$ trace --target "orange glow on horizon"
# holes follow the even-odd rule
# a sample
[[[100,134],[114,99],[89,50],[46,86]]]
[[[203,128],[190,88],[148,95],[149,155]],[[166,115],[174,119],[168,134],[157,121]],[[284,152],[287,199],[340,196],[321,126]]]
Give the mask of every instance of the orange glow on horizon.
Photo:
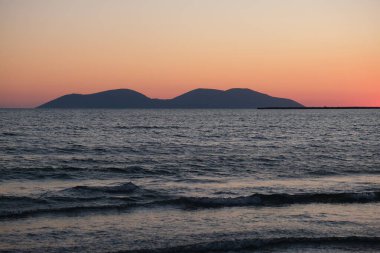
[[[380,2],[376,0],[328,0],[315,1],[305,0],[269,0],[265,1],[189,0],[137,1],[101,0],[55,1],[41,0],[19,1],[0,0],[0,107],[34,107],[62,95],[72,93],[92,93],[110,89],[129,88],[154,98],[171,98],[195,88],[206,88],[227,89],[237,87],[248,88],[274,96],[290,98],[309,106],[380,106]]]

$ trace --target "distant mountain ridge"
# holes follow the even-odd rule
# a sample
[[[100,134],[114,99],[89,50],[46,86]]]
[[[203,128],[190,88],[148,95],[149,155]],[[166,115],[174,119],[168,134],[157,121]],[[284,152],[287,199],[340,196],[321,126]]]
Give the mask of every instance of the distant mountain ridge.
[[[110,90],[92,94],[73,94],[65,95],[41,105],[37,108],[232,108],[242,108],[275,107],[305,107],[301,104],[291,99],[273,97],[266,94],[243,88],[235,88],[227,90],[207,89],[198,88],[171,99],[153,99],[133,90],[127,89],[122,89]]]

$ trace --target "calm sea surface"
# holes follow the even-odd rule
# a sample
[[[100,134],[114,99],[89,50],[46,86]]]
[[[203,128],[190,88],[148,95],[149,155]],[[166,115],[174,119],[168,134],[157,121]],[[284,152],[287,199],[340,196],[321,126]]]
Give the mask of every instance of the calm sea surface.
[[[0,110],[0,251],[22,252],[239,252],[380,252],[380,110]]]

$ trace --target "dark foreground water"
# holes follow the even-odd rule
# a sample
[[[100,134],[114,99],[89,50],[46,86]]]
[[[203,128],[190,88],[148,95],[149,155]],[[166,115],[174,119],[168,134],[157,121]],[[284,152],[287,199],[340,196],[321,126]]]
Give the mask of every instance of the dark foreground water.
[[[380,252],[380,110],[0,110],[0,251],[33,252],[237,252]]]

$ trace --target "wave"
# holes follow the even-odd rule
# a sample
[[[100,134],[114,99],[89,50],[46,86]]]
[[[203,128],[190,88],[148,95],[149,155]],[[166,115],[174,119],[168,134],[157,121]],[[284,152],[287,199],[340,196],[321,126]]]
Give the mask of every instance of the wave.
[[[380,247],[380,237],[371,237],[349,236],[347,237],[283,237],[279,238],[257,239],[226,240],[221,241],[217,241],[179,246],[163,248],[117,251],[119,253],[174,253],[178,252],[187,253],[191,253],[195,252],[199,253],[214,252],[233,252],[245,250],[253,250],[277,247],[295,245],[314,245],[312,244],[321,245],[334,245],[338,244],[347,246],[351,245],[356,247],[360,246],[367,248],[371,246]]]
[[[371,169],[369,168],[364,168],[359,170],[351,169],[332,170],[324,169],[314,170],[305,172],[306,174],[314,176],[326,176],[345,175],[353,175],[351,174],[358,175],[363,175],[367,174],[372,175],[378,175],[380,174],[380,170],[376,168]]]
[[[321,169],[317,170],[313,170],[308,172],[309,175],[316,176],[332,176],[341,174],[338,172],[340,171],[324,170]]]
[[[380,202],[380,191],[378,192],[345,193],[316,193],[294,194],[254,194],[249,196],[229,197],[225,198],[213,197],[182,197],[175,199],[163,201],[166,204],[179,205],[183,205],[187,207],[204,208],[232,207],[245,206],[274,206],[281,205],[300,204],[323,203],[339,204],[350,203],[361,203]]]
[[[0,174],[1,172],[0,180],[17,179],[43,179],[47,178],[58,179],[70,179],[73,177],[68,173],[77,172],[83,168],[67,167],[35,167],[29,168],[0,168]]]
[[[163,175],[161,176],[167,175],[171,175],[176,173],[175,171],[171,171],[170,169],[159,168],[155,168],[149,169],[139,166],[129,166],[127,167],[119,167],[121,168],[115,167],[103,168],[100,170],[107,172],[107,171],[112,172],[114,172],[122,174],[135,174],[154,175]]]
[[[114,186],[78,186],[66,189],[54,195],[43,195],[38,198],[23,196],[12,196],[0,195],[0,219],[21,218],[32,216],[37,216],[43,214],[65,214],[82,212],[108,210],[123,210],[131,207],[140,206],[144,206],[144,202],[138,202],[138,200],[144,199],[148,200],[147,193],[141,191],[137,197],[133,196],[98,195],[93,193],[97,192],[104,193],[132,193],[141,188],[131,183],[125,183],[125,184]],[[68,191],[70,195],[66,195]],[[139,197],[141,194],[141,199]]]
[[[20,133],[12,132],[2,132],[1,135],[6,136],[17,136],[22,135]]]
[[[110,186],[76,186],[72,188],[67,189],[67,190],[72,191],[78,191],[95,192],[114,193],[130,193],[140,189],[139,187],[131,182],[127,182],[120,185]]]
[[[187,127],[175,126],[143,126],[137,125],[135,126],[116,126],[113,128],[120,129],[176,129],[185,128]]]
[[[124,210],[128,208],[136,206],[137,205],[133,203],[124,204],[112,205],[113,204],[105,205],[94,205],[72,206],[67,207],[45,208],[41,208],[26,210],[15,211],[3,212],[0,215],[0,220],[15,218],[24,218],[32,216],[36,216],[44,214],[65,214],[94,211],[120,210]]]
[[[39,197],[18,196],[0,195],[0,219],[19,218],[44,214],[64,214],[76,212],[89,211],[114,210],[123,210],[132,207],[149,205],[155,203],[154,201],[165,197],[151,190],[141,188],[131,182],[127,182],[119,185],[101,186],[77,186],[54,192],[47,194],[43,194]]]
[[[182,208],[218,208],[231,207],[254,206],[265,206],[269,207],[296,204],[304,204],[323,203],[330,204],[371,203],[380,202],[380,192],[344,193],[320,193],[298,194],[254,194],[250,196],[245,196],[225,198],[213,197],[185,197],[173,198],[151,191],[142,189],[130,182],[115,186],[78,186],[62,190],[76,193],[75,195],[63,196],[49,196],[39,199],[24,197],[0,196],[0,203],[4,204],[12,202],[17,202],[19,206],[25,204],[35,204],[35,208],[33,209],[10,211],[6,210],[0,212],[0,219],[15,218],[19,218],[42,214],[64,214],[73,212],[92,211],[122,210],[140,207],[148,208],[164,206],[172,206]],[[108,193],[133,193],[134,195],[127,196],[91,195],[95,192]],[[88,191],[90,195],[85,194]],[[137,195],[134,194],[138,191]]]
[[[0,195],[0,201],[2,204],[3,206],[4,202],[10,203],[15,202],[31,203],[38,204],[46,204],[47,202],[46,200],[38,198],[34,198],[25,196],[14,196],[4,195]]]
[[[19,179],[27,179],[31,180],[36,179],[36,180],[43,179],[71,179],[79,177],[86,177],[86,178],[94,176],[98,177],[103,175],[97,173],[102,173],[110,175],[108,173],[117,174],[123,174],[133,176],[138,176],[157,175],[159,176],[172,175],[177,172],[169,169],[159,168],[147,168],[140,166],[114,167],[77,167],[63,166],[61,167],[42,167],[20,168],[0,168],[0,180]]]
[[[63,179],[61,180],[80,178],[99,178],[112,176],[127,175],[133,177],[158,176],[169,176],[174,175],[178,176],[179,170],[163,166],[139,166],[141,165],[119,166],[103,166],[103,164],[109,163],[109,161],[97,160],[93,158],[74,158],[70,161],[86,164],[85,166],[57,166],[35,167],[4,167],[0,168],[0,181],[12,179],[26,179],[30,180],[49,179]],[[349,175],[353,174],[358,175],[380,175],[380,169],[368,169],[358,170],[342,170],[338,171],[320,170],[315,170],[302,172],[306,176],[324,176],[345,175]],[[210,168],[202,164],[206,161],[200,161],[199,164],[188,164],[189,170],[187,167],[186,172],[202,175],[218,174],[229,173],[228,171],[220,171]],[[300,174],[290,175],[286,174],[282,175],[281,173],[276,176],[283,178],[299,178],[303,176]],[[262,162],[266,162],[266,159],[261,159]],[[190,179],[186,178],[181,180],[185,181]],[[274,162],[271,166],[275,165]]]

